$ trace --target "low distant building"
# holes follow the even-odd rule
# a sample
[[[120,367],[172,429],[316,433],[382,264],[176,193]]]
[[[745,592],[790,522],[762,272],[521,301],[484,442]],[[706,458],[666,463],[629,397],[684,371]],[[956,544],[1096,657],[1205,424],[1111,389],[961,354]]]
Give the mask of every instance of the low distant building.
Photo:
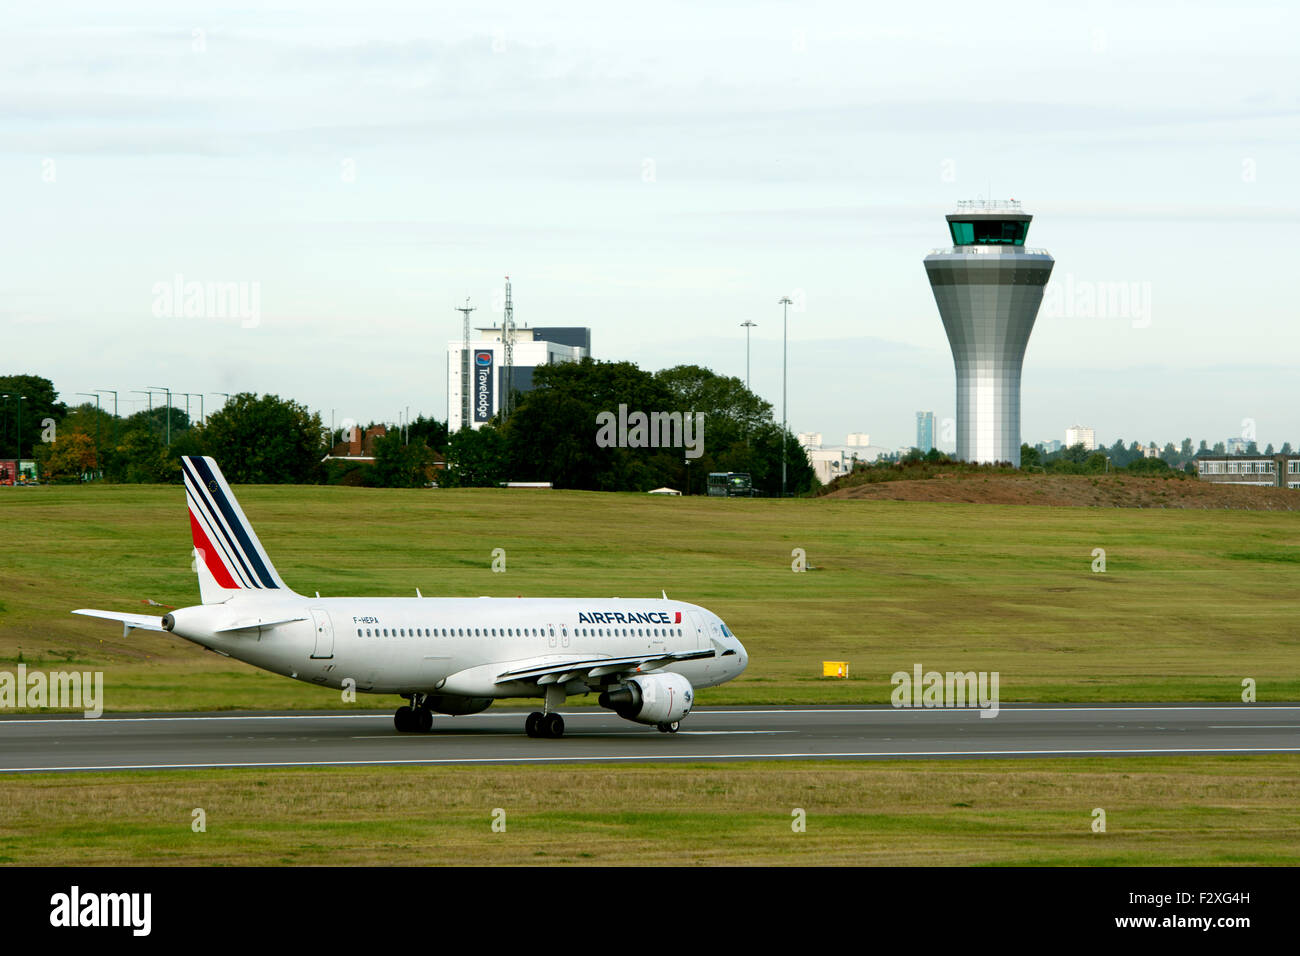
[[[844,474],[848,473],[852,468],[852,459],[844,448],[809,448],[805,451],[817,477],[823,484],[827,484]]]
[[[797,440],[801,447],[808,449],[816,449],[821,447],[823,443],[823,433],[798,433]]]
[[[465,424],[477,429],[492,419],[500,410],[505,387],[505,334],[501,326],[477,327],[478,338],[471,341],[467,355],[460,340],[448,343],[447,352],[449,432],[455,433]],[[513,368],[512,390],[522,393],[532,390],[536,368],[568,361],[578,361],[591,356],[591,329],[584,327],[515,327],[511,337]]]
[[[1226,453],[1230,455],[1244,455],[1247,451],[1247,443],[1245,439],[1234,437],[1226,440]]]
[[[1082,444],[1088,452],[1096,450],[1095,430],[1091,426],[1076,425],[1066,428],[1064,446],[1071,447],[1078,444]]]
[[[336,444],[322,460],[323,462],[336,461],[374,464],[374,444],[377,438],[386,436],[387,432],[385,425],[377,425],[364,431],[358,427],[353,427],[344,434],[343,441]]]
[[[1283,487],[1300,490],[1300,455],[1235,455],[1199,456],[1196,460],[1198,478],[1203,481],[1229,484]]]
[[[850,448],[864,448],[871,445],[869,433],[849,433],[846,438],[846,445]]]

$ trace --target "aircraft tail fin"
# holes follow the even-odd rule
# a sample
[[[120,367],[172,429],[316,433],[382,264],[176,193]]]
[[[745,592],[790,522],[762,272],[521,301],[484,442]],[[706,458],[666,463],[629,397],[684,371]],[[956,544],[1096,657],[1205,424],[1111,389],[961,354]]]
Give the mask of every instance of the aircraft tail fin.
[[[215,461],[209,457],[186,456],[181,459],[194,549],[194,567],[198,576],[203,604],[221,603],[244,591],[291,591],[277,573]]]

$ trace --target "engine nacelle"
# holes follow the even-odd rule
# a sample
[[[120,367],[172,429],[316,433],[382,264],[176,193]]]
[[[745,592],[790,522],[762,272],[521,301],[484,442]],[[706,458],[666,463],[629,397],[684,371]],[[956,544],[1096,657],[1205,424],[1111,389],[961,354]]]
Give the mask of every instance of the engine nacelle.
[[[675,673],[663,673],[628,678],[624,684],[601,693],[598,698],[599,705],[613,710],[621,717],[635,722],[652,725],[675,723],[689,714],[693,703],[693,689],[687,678]]]
[[[493,702],[492,698],[465,697],[454,695],[429,695],[426,699],[427,706],[434,712],[454,716],[474,714],[487,709]]]

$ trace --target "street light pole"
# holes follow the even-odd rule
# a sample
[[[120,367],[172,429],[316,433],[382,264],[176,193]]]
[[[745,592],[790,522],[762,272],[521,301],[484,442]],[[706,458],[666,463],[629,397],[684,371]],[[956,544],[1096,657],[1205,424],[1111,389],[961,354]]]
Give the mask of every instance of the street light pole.
[[[170,446],[171,433],[170,424],[170,414],[172,401],[170,388],[159,386],[150,386],[166,393],[167,401],[166,430],[166,445]]]
[[[147,403],[148,413],[147,418],[149,425],[150,436],[153,437],[152,420],[152,390],[130,390],[132,394],[145,394],[147,397]]]
[[[746,388],[750,389],[750,328],[756,327],[756,323],[747,320],[740,325],[746,329]]]
[[[113,414],[114,420],[112,432],[112,439],[115,445],[117,439],[119,427],[118,406],[118,394],[116,390],[102,389],[96,389],[97,393],[101,392],[111,394],[114,399],[114,410]]]
[[[18,442],[17,446],[18,452],[17,458],[19,461],[19,469],[21,469],[22,449],[21,443],[22,439],[21,424],[21,414],[22,402],[27,398],[24,396],[18,396],[17,413],[17,438]]]
[[[787,382],[788,362],[787,358],[788,342],[788,307],[793,301],[788,297],[783,297],[778,302],[783,305],[783,384],[782,407],[783,415],[781,441],[782,473],[782,497],[786,497],[787,489],[786,433],[787,429]]]
[[[100,397],[98,393],[88,393],[78,392],[75,394],[96,398],[96,456],[98,465],[98,457],[100,453]]]

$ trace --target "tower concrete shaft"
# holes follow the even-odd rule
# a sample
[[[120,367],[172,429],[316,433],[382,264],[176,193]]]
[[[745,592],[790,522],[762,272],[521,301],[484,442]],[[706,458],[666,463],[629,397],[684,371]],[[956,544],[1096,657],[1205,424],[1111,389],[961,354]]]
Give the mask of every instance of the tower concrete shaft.
[[[959,203],[957,212],[947,216],[954,246],[933,251],[923,260],[935,299],[952,350],[956,376],[956,423],[957,459],[981,463],[1008,462],[1020,466],[1020,393],[1022,368],[1027,345],[1054,262],[1046,250],[1025,248],[1024,243],[1031,217],[1014,201]]]

